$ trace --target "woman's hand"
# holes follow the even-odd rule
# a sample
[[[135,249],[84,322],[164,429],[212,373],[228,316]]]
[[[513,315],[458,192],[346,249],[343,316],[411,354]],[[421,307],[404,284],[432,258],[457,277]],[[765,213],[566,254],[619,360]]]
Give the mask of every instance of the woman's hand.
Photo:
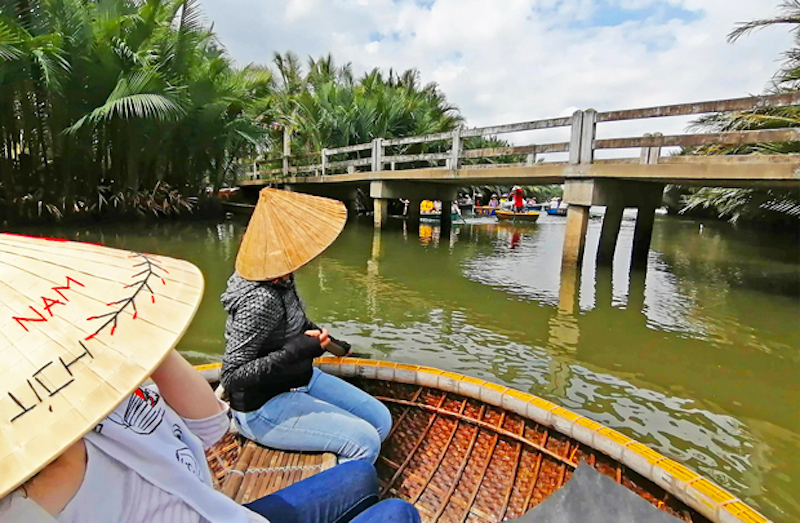
[[[320,346],[325,350],[331,342],[330,339],[328,330],[324,328],[320,330],[311,330],[305,331],[305,335],[312,337],[319,337]]]

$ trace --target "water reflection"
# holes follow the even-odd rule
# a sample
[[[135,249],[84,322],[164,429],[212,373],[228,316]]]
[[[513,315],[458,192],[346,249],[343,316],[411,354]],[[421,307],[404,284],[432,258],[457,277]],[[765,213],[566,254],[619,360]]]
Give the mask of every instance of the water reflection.
[[[777,468],[764,451],[764,435],[745,420],[766,416],[796,430],[794,412],[786,412],[786,403],[772,403],[772,392],[798,398],[795,371],[775,372],[774,362],[738,350],[732,361],[712,343],[713,323],[699,313],[704,293],[675,275],[663,252],[653,251],[646,270],[631,270],[626,252],[632,239],[632,226],[622,227],[619,253],[612,268],[597,267],[589,255],[581,270],[560,267],[560,254],[552,238],[564,232],[556,222],[551,229],[489,224],[455,228],[450,238],[457,237],[455,248],[444,254],[435,228],[421,226],[416,246],[413,231],[406,231],[402,247],[389,243],[380,274],[389,292],[406,306],[404,319],[384,314],[367,336],[384,339],[381,345],[391,359],[442,366],[479,375],[548,397],[650,444],[662,452],[700,470],[769,511],[763,492],[784,492],[787,487],[766,471]],[[748,319],[717,308],[713,320],[746,324]],[[789,308],[777,310],[787,320],[798,310],[795,303]],[[776,338],[797,333],[788,323]],[[760,399],[764,382],[779,381]],[[742,382],[742,368],[758,382]],[[779,510],[796,510],[795,503],[783,504]],[[596,240],[590,227],[589,254]],[[410,273],[409,261],[424,273]],[[761,343],[774,343],[768,332]],[[711,300],[724,310],[724,301]],[[737,346],[742,340],[727,340]]]

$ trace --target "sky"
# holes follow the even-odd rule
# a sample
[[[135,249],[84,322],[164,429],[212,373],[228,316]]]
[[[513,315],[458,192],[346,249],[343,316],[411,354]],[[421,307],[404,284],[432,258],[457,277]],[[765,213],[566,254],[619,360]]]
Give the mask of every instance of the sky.
[[[792,39],[784,26],[754,33],[730,45],[725,38],[738,22],[776,15],[778,0],[202,0],[203,10],[223,43],[238,64],[270,63],[274,52],[295,51],[303,60],[331,53],[338,64],[351,62],[358,75],[375,67],[387,70],[419,69],[423,83],[437,82],[466,118],[469,127],[500,124],[566,115],[578,109],[611,110],[740,97],[763,92]],[[599,137],[630,135],[645,132],[680,132],[686,128],[687,119],[661,120],[629,124],[607,124],[598,131]]]

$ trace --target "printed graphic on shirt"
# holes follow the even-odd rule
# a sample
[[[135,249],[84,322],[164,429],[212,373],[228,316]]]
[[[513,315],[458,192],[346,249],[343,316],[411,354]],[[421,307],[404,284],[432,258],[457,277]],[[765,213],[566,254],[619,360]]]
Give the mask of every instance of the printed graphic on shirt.
[[[176,451],[176,458],[178,462],[185,466],[189,471],[197,477],[202,480],[202,476],[200,468],[195,458],[190,449],[185,447],[180,449]]]
[[[150,435],[156,430],[163,420],[166,411],[164,407],[158,405],[161,396],[153,390],[139,388],[132,394],[128,397],[127,405],[121,418],[116,410],[108,416],[108,420],[130,430],[136,434],[143,435]]]

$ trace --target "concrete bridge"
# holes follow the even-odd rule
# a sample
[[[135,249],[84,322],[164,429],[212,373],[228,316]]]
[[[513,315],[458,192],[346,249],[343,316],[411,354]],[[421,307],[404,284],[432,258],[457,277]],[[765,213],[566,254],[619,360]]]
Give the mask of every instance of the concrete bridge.
[[[458,129],[451,132],[394,139],[377,138],[369,143],[330,149],[302,157],[290,156],[290,134],[284,135],[284,153],[279,168],[259,170],[257,165],[251,178],[240,184],[245,192],[269,185],[339,199],[349,204],[356,201],[358,190],[374,199],[374,220],[377,228],[387,221],[389,200],[401,198],[411,200],[409,221],[419,221],[419,204],[424,199],[441,200],[443,209],[449,209],[459,187],[474,185],[512,185],[565,184],[564,201],[569,204],[562,265],[577,267],[582,260],[590,205],[606,206],[597,262],[606,266],[612,262],[624,208],[638,208],[632,259],[634,264],[646,263],[656,208],[661,205],[664,184],[734,187],[800,187],[800,155],[776,155],[676,156],[662,155],[662,148],[695,146],[771,144],[800,141],[800,128],[664,136],[658,133],[641,136],[601,139],[597,138],[598,125],[628,121],[800,105],[800,94],[766,96],[606,112],[576,111],[572,116],[480,128]],[[492,137],[504,134],[550,130],[568,127],[570,141],[471,150],[463,145],[470,137]],[[597,151],[635,149],[640,153],[634,158],[595,159]],[[545,161],[556,152],[568,155],[568,161]],[[451,227],[449,212],[442,213],[442,229]]]

